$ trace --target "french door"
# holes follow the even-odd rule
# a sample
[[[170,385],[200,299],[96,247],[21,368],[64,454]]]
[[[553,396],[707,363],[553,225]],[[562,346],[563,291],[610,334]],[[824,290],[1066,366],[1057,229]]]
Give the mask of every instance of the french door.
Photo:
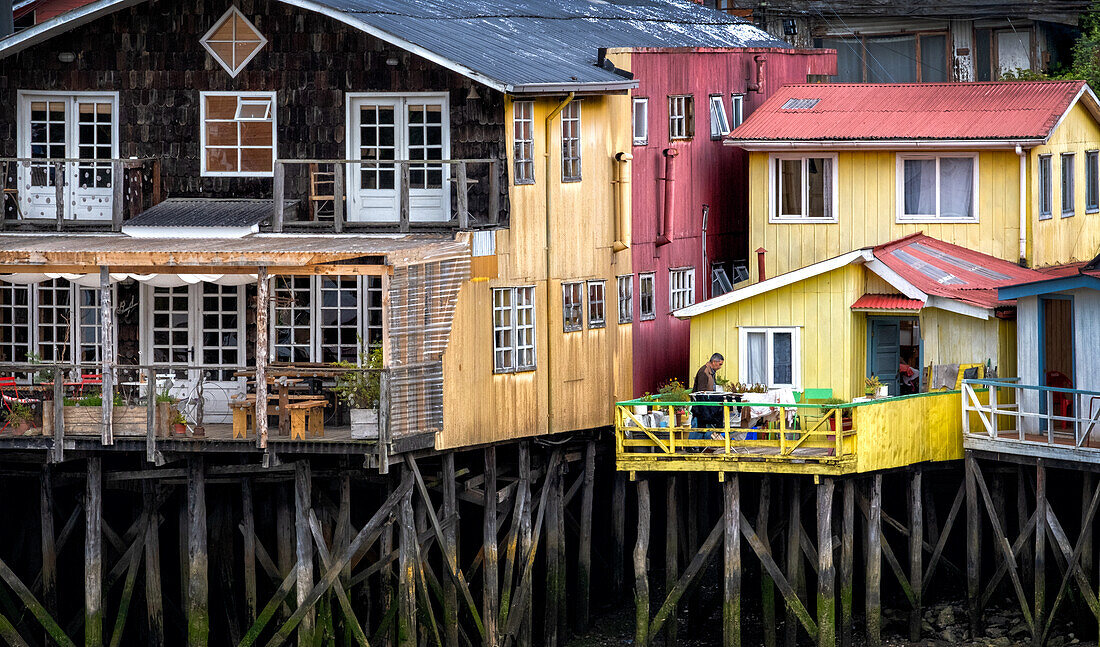
[[[44,161],[19,166],[19,195],[21,212],[28,218],[56,218],[57,180],[55,166],[45,160],[80,159],[85,161],[63,164],[64,182],[64,214],[67,219],[88,220],[108,220],[112,217],[113,183],[111,159],[118,157],[117,99],[115,95],[74,95],[43,93],[20,93],[19,156]]]
[[[436,222],[450,220],[449,167],[434,162],[449,157],[449,113],[446,95],[408,95],[372,94],[368,95],[348,95],[348,159],[367,161],[371,164],[350,164],[348,170],[349,202],[348,219],[352,221],[375,222],[397,222],[400,218],[400,196],[402,188],[402,175],[394,160],[411,160],[408,179],[410,221]]]

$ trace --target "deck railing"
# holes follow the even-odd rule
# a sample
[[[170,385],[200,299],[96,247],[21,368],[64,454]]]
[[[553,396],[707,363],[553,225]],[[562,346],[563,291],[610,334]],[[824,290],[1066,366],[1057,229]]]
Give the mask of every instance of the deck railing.
[[[1024,384],[1014,380],[1002,379],[963,380],[962,416],[965,434],[969,437],[977,437],[1036,445],[1100,451],[1100,392],[1076,389]],[[983,390],[988,390],[988,402],[983,404],[977,394]]]

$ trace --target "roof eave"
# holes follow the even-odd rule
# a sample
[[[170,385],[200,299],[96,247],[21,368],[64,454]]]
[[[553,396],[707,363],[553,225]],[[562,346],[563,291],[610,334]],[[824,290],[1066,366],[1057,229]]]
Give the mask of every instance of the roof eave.
[[[728,139],[724,140],[724,145],[739,147],[751,152],[766,152],[790,150],[813,149],[846,150],[857,149],[897,150],[902,149],[1010,149],[1019,146],[1026,149],[1046,143],[1046,138],[1030,138],[979,139],[906,139],[838,140],[821,139],[815,140],[770,140]]]
[[[627,80],[622,81],[575,83],[536,83],[522,84],[509,86],[508,92],[517,95],[536,95],[559,94],[573,92],[580,94],[605,94],[615,92],[625,92],[638,87],[639,83],[637,80]]]

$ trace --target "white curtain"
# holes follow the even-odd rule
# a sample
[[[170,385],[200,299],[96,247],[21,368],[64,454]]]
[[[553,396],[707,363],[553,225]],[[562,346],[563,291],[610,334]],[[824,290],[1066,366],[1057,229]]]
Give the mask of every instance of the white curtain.
[[[920,215],[935,215],[936,159],[909,159],[904,161],[904,213],[911,216]]]
[[[940,216],[946,218],[969,218],[973,216],[973,174],[974,166],[972,158],[940,158]]]
[[[256,274],[155,274],[110,273],[110,283],[131,279],[156,287],[176,287],[203,282],[232,286],[252,283],[256,281]],[[74,284],[84,287],[99,287],[101,283],[100,274],[40,273],[18,273],[14,274],[0,275],[0,281],[12,284],[32,284],[59,278],[63,278]]]
[[[748,332],[747,337],[746,359],[747,367],[745,378],[747,382],[755,384],[767,384],[766,332]]]

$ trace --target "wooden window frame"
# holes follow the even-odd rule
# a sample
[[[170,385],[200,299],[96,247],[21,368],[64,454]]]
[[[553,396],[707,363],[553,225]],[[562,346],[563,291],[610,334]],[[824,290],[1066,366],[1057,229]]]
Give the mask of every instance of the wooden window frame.
[[[951,34],[947,30],[907,31],[866,34],[855,34],[851,33],[822,35],[818,38],[829,40],[846,40],[858,42],[861,55],[861,83],[870,83],[868,71],[868,59],[866,43],[869,40],[913,36],[915,43],[915,61],[916,83],[923,83],[921,65],[923,58],[921,50],[921,37],[936,36],[945,36],[945,60],[949,69],[945,70],[945,82],[952,82],[952,72],[951,68],[953,58]]]
[[[1085,153],[1085,210],[1086,214],[1100,212],[1100,150],[1087,150]]]
[[[811,224],[826,224],[838,222],[839,203],[839,166],[837,153],[812,152],[810,153],[784,154],[770,154],[768,159],[769,189],[769,223],[778,224],[794,223]],[[809,187],[808,182],[808,159],[829,159],[832,167],[832,184],[831,215],[827,217],[811,217],[807,215]],[[777,192],[780,180],[776,163],[781,160],[801,160],[801,167],[802,213],[798,215],[781,215],[781,207]]]
[[[657,306],[656,299],[657,294],[655,281],[656,277],[655,272],[644,272],[639,274],[639,321],[648,321],[656,319]],[[646,304],[647,296],[650,302],[647,310]],[[649,286],[649,294],[645,289],[647,282]]]
[[[731,106],[730,123],[731,131],[741,125],[744,121],[744,102],[745,94],[735,93],[731,95]]]
[[[710,119],[710,135],[712,140],[720,140],[729,135],[730,131],[732,130],[731,121],[726,111],[723,94],[711,94],[708,98],[708,104]]]
[[[766,327],[754,326],[742,326],[738,328],[739,350],[739,381],[749,381],[748,334],[753,333],[765,333],[765,370],[767,378],[765,385],[770,389],[785,388],[800,389],[801,381],[801,351],[800,334],[801,328],[796,326],[770,326]],[[773,382],[774,374],[774,337],[776,333],[791,333],[791,355],[792,371],[790,384]]]
[[[561,181],[565,183],[580,182],[582,178],[582,112],[580,100],[573,100],[562,109],[561,116]],[[571,123],[574,136],[566,136],[566,124]],[[566,152],[572,149],[572,153]]]
[[[648,145],[649,141],[648,102],[648,97],[635,97],[632,101],[632,141],[634,146],[641,146]],[[643,126],[643,131],[639,134],[638,123],[639,105],[644,113]]]
[[[513,179],[515,185],[532,185],[536,184],[534,173],[534,101],[525,100],[513,102]],[[523,149],[529,151],[530,156],[522,156]]]
[[[692,139],[694,135],[694,96],[690,94],[668,95],[668,109],[669,137],[670,141]]]
[[[618,313],[618,324],[632,323],[633,319],[633,274],[621,275],[616,277]]]
[[[535,294],[535,286],[498,287],[492,289],[493,329],[493,374],[503,374],[534,371],[537,367],[536,333],[534,300]],[[510,343],[506,345],[499,344],[497,332],[508,331]],[[497,313],[508,313],[507,325],[498,325]],[[526,311],[529,323],[520,324],[520,311]],[[508,294],[508,303],[504,304],[498,298]],[[520,295],[524,295],[525,301],[520,303]],[[507,362],[500,361],[504,357],[508,358]],[[530,343],[524,343],[529,336]]]
[[[586,294],[585,282],[581,281],[562,282],[562,303],[563,333],[576,332],[584,329],[584,315]]]
[[[677,267],[669,269],[669,312],[673,313],[679,309],[693,305],[696,301],[695,267]]]
[[[1038,220],[1044,220],[1052,218],[1053,212],[1053,181],[1052,154],[1038,155],[1036,179],[1037,189],[1036,193]]]
[[[1060,210],[1062,219],[1072,217],[1076,214],[1076,189],[1075,184],[1076,156],[1075,152],[1065,152],[1060,154]]]
[[[944,223],[957,224],[977,224],[980,220],[979,208],[980,204],[980,168],[978,152],[961,152],[919,153],[905,152],[896,154],[896,224],[940,224]],[[972,216],[967,218],[946,218],[940,216],[940,160],[946,158],[967,158],[972,160],[972,174],[973,182],[971,203]],[[934,215],[924,214],[905,215],[904,190],[905,186],[904,165],[905,160],[936,160],[936,178],[935,199],[936,212]]]
[[[588,325],[588,329],[601,328],[606,327],[606,280],[589,280],[586,285],[587,299]]]
[[[278,158],[277,97],[276,91],[264,92],[204,91],[200,93],[200,175],[204,177],[274,177],[274,163]],[[268,171],[241,171],[241,151],[245,149],[266,149],[266,146],[242,146],[240,125],[246,123],[264,123],[271,122],[272,140],[271,146],[272,158],[272,168]],[[233,119],[218,119],[218,123],[237,123],[237,144],[233,146],[209,146],[207,142],[207,97],[236,97],[238,103]],[[234,148],[237,152],[237,171],[212,171],[207,168],[207,148]],[[246,104],[250,98],[269,98],[271,103],[269,119],[239,118],[243,99]]]
[[[384,298],[382,281],[378,276],[364,275],[358,277],[356,289],[356,338],[369,347],[380,342],[386,326],[383,307]],[[322,363],[324,350],[328,345],[323,342],[323,329],[333,327],[322,323],[323,293],[326,289],[323,285],[322,278],[338,278],[345,275],[334,275],[327,277],[312,275],[288,275],[284,277],[272,277],[269,289],[273,297],[284,290],[278,282],[285,279],[309,278],[309,303],[301,309],[308,312],[309,321],[307,325],[310,331],[309,361]],[[278,343],[277,310],[273,299],[269,312],[269,361],[278,361],[276,351],[281,347],[293,348],[302,344],[283,345]],[[377,328],[379,339],[372,341],[370,320],[372,312],[381,311],[381,326]],[[377,293],[377,304],[372,302],[372,290]],[[358,351],[352,361],[358,363],[360,358]]]
[[[268,41],[260,31],[236,6],[230,6],[213,24],[211,28],[200,38],[200,43],[211,56],[230,76],[235,78],[266,45]],[[225,61],[215,51],[208,41],[225,21],[235,16],[241,18],[253,31],[259,39],[259,45],[246,57],[234,67],[229,62]],[[239,41],[233,40],[234,45]]]

